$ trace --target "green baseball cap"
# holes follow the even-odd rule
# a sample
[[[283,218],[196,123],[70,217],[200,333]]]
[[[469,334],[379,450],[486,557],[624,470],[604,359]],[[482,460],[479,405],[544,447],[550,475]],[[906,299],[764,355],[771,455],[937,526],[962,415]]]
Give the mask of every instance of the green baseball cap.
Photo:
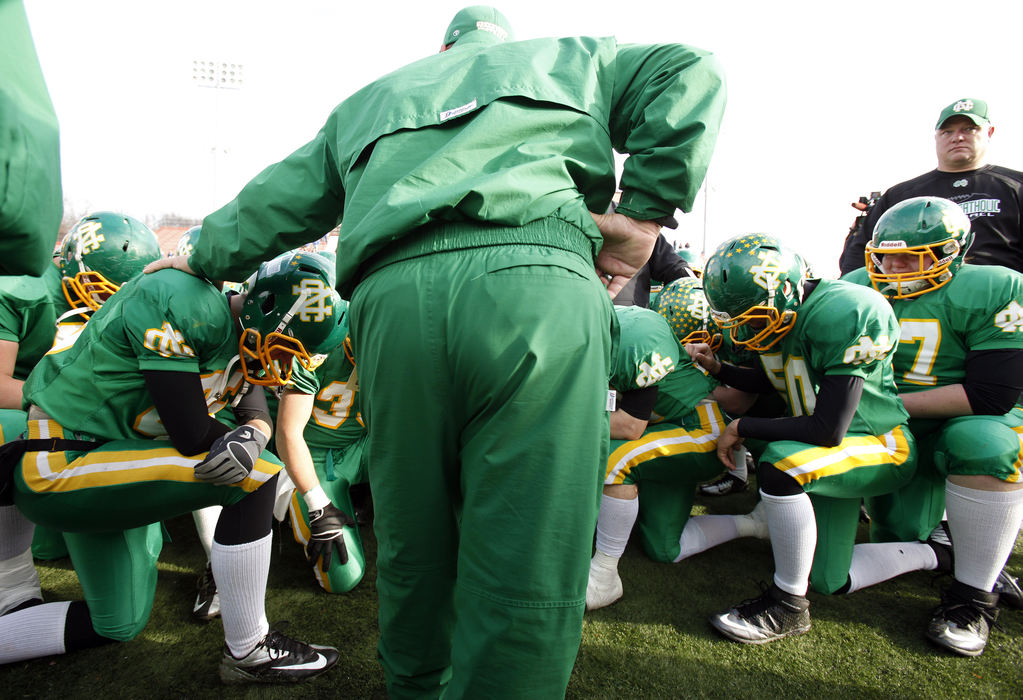
[[[511,25],[501,12],[490,6],[470,6],[459,11],[449,25],[445,33],[443,42],[444,46],[454,43],[460,38],[468,33],[475,31],[487,31],[503,41],[513,40]]]
[[[985,101],[974,99],[964,98],[956,101],[945,108],[941,113],[935,129],[940,129],[945,122],[951,117],[956,116],[964,116],[970,119],[975,124],[979,126],[983,126],[989,123],[988,114],[988,107]]]

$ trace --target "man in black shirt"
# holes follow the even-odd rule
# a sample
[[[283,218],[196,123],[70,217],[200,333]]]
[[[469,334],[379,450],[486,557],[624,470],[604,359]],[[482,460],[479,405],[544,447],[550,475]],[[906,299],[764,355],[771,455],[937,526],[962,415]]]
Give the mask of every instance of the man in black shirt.
[[[975,240],[966,260],[971,263],[1002,265],[1023,273],[1023,173],[999,166],[985,164],[987,149],[995,128],[989,121],[987,102],[975,99],[960,99],[943,109],[936,126],[935,140],[938,165],[935,170],[893,186],[885,192],[869,212],[863,225],[849,235],[840,259],[840,270],[843,275],[865,265],[864,247],[881,215],[894,205],[909,198],[920,196],[935,196],[949,199],[959,204],[970,218]]]

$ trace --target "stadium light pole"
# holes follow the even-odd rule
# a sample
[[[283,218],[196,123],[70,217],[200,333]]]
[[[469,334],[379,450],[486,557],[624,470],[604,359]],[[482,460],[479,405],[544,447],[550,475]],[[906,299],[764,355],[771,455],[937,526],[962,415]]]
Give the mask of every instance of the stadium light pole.
[[[708,168],[703,185],[704,202],[703,213],[703,238],[702,245],[701,256],[705,261],[707,253],[707,230],[708,208],[708,194],[710,187],[710,172]]]
[[[212,158],[212,189],[213,207],[217,206],[219,202],[217,171],[218,159],[220,149],[219,117],[221,92],[225,90],[237,91],[241,89],[244,83],[244,67],[241,63],[221,61],[194,59],[192,63],[192,80],[196,87],[214,89],[214,123],[213,144],[211,148]],[[227,148],[223,148],[225,155],[229,152]]]

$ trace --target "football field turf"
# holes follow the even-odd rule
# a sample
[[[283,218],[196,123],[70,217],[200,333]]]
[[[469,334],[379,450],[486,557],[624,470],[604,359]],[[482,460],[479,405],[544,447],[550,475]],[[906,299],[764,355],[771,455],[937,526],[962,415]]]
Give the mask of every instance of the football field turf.
[[[768,542],[749,539],[734,541],[674,566],[648,561],[634,538],[620,564],[626,595],[613,606],[586,614],[581,648],[568,690],[568,698],[928,698],[1023,698],[1023,610],[1003,609],[982,657],[959,658],[931,647],[922,634],[947,578],[920,571],[848,596],[826,597],[810,593],[813,628],[805,635],[759,646],[742,645],[721,639],[706,620],[710,614],[758,594],[757,581],[771,581],[772,563]],[[146,698],[385,698],[383,675],[376,660],[375,541],[370,527],[363,527],[368,569],[365,580],[349,594],[332,596],[320,592],[286,525],[275,531],[267,604],[269,622],[289,620],[288,631],[301,639],[340,647],[343,658],[336,668],[318,679],[296,686],[224,687],[215,674],[223,643],[221,622],[197,623],[189,615],[204,557],[189,516],[166,523],[173,540],[163,546],[154,612],[146,629],[132,642],[0,667],[0,698]],[[45,595],[51,600],[80,598],[80,588],[67,560],[39,565]],[[736,495],[697,501],[697,512],[743,513],[755,502],[752,491]],[[1023,543],[1019,539],[1008,569],[1023,576]]]

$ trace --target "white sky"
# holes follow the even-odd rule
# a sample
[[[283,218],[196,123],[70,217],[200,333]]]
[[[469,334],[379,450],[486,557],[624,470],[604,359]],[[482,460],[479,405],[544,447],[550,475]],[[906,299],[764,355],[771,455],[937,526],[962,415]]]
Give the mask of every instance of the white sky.
[[[933,125],[941,108],[961,97],[987,99],[996,130],[988,160],[1023,171],[1023,98],[1017,81],[1021,1],[878,0],[815,2],[738,0],[590,2],[515,0],[494,4],[510,19],[518,38],[583,34],[616,36],[622,42],[682,42],[714,51],[724,63],[730,99],[708,178],[709,185],[675,236],[699,251],[740,233],[773,232],[809,259],[821,276],[834,276],[843,240],[855,213],[849,202],[935,167]],[[233,0],[25,0],[36,46],[60,124],[65,198],[76,212],[112,208],[139,218],[174,213],[199,218],[229,200],[249,178],[312,138],[334,106],[370,80],[436,50],[452,14],[471,1]],[[195,59],[242,63],[245,87],[237,91],[202,89],[191,78]]]

